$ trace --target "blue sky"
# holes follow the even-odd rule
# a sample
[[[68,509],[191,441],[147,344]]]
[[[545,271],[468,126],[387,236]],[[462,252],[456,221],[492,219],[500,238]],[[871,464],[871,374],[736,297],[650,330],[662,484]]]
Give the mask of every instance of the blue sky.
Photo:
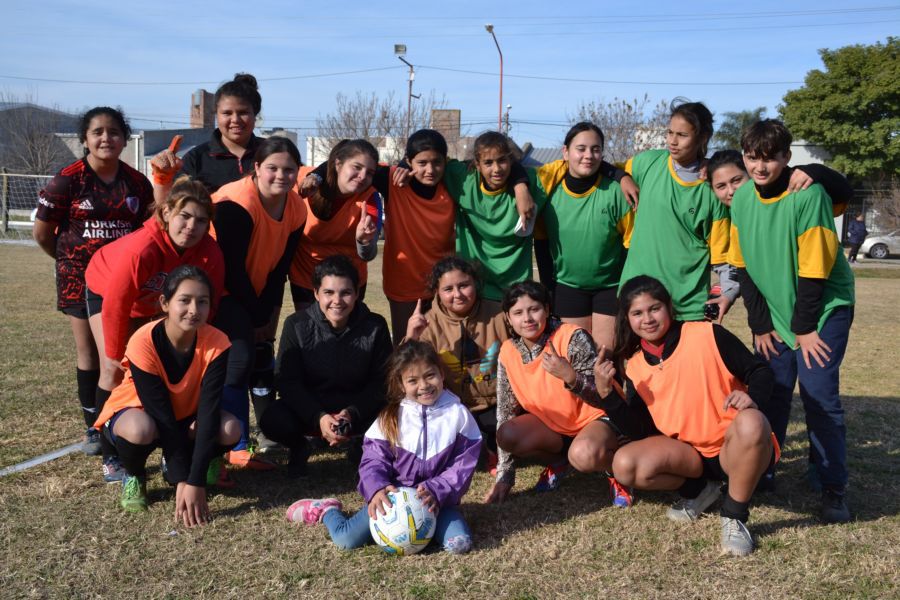
[[[336,93],[374,92],[406,98],[407,68],[392,54],[395,42],[408,45],[407,59],[416,65],[415,91],[445,96],[447,108],[461,108],[463,125],[473,134],[497,125],[499,56],[484,23],[492,23],[504,55],[504,104],[511,104],[512,136],[542,146],[560,144],[570,117],[582,101],[649,96],[654,101],[681,96],[705,102],[716,113],[766,106],[773,115],[786,91],[800,86],[808,70],[822,67],[817,49],[879,42],[900,31],[900,4],[818,1],[733,3],[599,2],[472,2],[436,3],[312,2],[131,2],[44,0],[38,3],[6,2],[0,48],[0,90],[72,111],[103,104],[123,106],[136,128],[186,127],[191,92],[200,86],[212,91],[239,70],[258,76],[263,100],[263,125],[299,129],[302,136],[315,127],[315,118],[332,110]],[[45,80],[118,83],[60,83]]]

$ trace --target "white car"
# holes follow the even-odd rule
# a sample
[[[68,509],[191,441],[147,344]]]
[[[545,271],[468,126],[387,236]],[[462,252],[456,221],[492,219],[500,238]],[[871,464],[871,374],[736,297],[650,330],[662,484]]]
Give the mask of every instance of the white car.
[[[860,252],[869,257],[877,259],[887,258],[891,254],[900,254],[900,230],[886,234],[867,237],[860,248]]]

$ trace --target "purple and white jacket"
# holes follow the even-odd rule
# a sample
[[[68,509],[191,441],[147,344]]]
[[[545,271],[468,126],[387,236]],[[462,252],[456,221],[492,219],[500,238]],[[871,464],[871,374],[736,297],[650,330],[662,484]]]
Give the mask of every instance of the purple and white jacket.
[[[377,419],[367,431],[364,438],[362,459],[359,468],[359,491],[367,503],[379,491],[388,485],[416,487],[423,482],[441,507],[458,505],[469,488],[479,455],[482,441],[479,429],[472,415],[462,404],[456,395],[445,389],[433,405],[424,406],[408,398],[402,399],[398,418],[400,439],[396,448],[392,448],[384,434]]]

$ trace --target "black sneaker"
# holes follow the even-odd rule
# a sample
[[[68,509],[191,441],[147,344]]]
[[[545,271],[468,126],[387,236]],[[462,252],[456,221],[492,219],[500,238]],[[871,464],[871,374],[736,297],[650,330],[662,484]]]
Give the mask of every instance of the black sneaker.
[[[309,449],[305,445],[301,447],[291,447],[289,450],[289,458],[287,466],[287,476],[290,478],[305,478],[309,475],[307,466],[310,453]]]
[[[821,518],[826,523],[845,523],[850,521],[851,517],[850,512],[846,504],[843,492],[834,490],[824,489],[822,496],[822,501]]]

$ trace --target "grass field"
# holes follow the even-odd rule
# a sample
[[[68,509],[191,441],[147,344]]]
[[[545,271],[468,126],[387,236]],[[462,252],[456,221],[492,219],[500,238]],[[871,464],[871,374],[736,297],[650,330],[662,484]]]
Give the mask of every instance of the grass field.
[[[719,556],[719,521],[716,513],[687,527],[665,521],[664,512],[673,495],[639,493],[637,505],[626,512],[609,506],[605,481],[595,476],[573,475],[557,493],[538,495],[527,490],[539,474],[537,465],[520,470],[515,496],[503,506],[484,506],[479,501],[490,485],[489,475],[479,471],[461,509],[474,533],[477,548],[467,556],[454,557],[438,552],[392,560],[373,546],[345,553],[332,546],[323,527],[305,528],[284,523],[283,511],[295,498],[337,495],[353,511],[361,506],[353,472],[340,454],[316,455],[307,484],[290,481],[280,473],[235,473],[238,488],[211,496],[215,520],[205,528],[189,531],[173,524],[173,494],[158,475],[158,453],[151,457],[151,511],[134,517],[118,510],[118,486],[102,484],[99,459],[75,454],[0,480],[0,596],[5,598],[94,597],[183,598],[201,597],[418,598],[896,598],[900,593],[900,391],[900,326],[896,320],[900,286],[896,269],[858,270],[856,319],[843,369],[851,477],[848,499],[855,520],[844,526],[823,526],[817,522],[818,498],[805,488],[806,436],[797,400],[777,492],[757,496],[750,524],[760,548],[747,559],[732,559]],[[82,424],[74,389],[74,347],[65,317],[54,311],[52,262],[35,247],[0,246],[0,468],[77,441]],[[387,314],[376,261],[368,294],[374,310]],[[725,323],[749,343],[744,311],[739,304]]]

